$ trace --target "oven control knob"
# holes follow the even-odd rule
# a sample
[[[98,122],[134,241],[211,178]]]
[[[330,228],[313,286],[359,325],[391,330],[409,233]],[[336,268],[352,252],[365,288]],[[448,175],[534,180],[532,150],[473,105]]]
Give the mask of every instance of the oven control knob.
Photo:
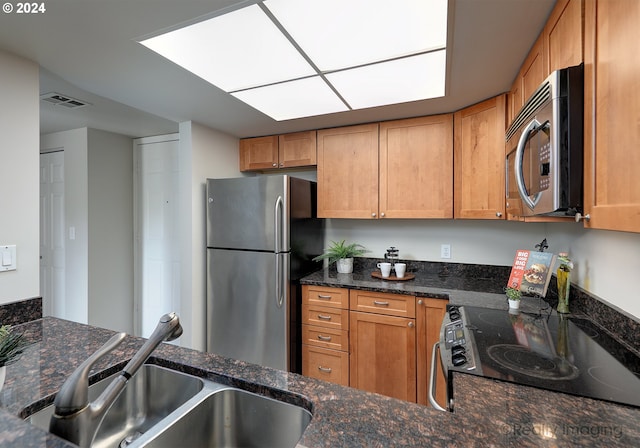
[[[449,311],[449,317],[452,322],[455,321],[459,320],[461,316],[459,311],[457,309],[453,309]]]
[[[457,355],[455,355],[452,357],[452,361],[453,365],[457,367],[466,364],[467,360],[465,356],[461,354]]]
[[[464,347],[460,345],[454,345],[451,350],[452,356],[463,355],[467,352],[466,351]]]

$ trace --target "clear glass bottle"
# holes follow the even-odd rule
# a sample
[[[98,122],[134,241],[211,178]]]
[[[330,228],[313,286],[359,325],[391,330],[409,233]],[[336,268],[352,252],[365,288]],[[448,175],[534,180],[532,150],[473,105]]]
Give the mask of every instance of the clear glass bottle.
[[[568,257],[568,253],[559,253],[558,258],[560,262],[560,266],[558,268],[556,273],[557,279],[558,301],[557,311],[560,313],[569,313],[569,301],[570,281],[571,269],[573,268],[573,264]]]

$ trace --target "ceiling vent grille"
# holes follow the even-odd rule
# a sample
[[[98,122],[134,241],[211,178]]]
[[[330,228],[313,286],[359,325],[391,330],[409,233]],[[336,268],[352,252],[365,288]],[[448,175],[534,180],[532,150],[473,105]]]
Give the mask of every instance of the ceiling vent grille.
[[[40,98],[41,100],[57,106],[61,106],[66,108],[73,109],[80,108],[91,104],[72,97],[55,92],[51,92],[41,95]]]

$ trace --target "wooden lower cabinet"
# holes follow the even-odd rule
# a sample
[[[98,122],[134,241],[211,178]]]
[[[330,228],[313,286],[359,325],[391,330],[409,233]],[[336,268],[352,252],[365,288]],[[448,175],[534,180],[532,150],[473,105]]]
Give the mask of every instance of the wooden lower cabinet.
[[[417,403],[426,405],[429,404],[428,397],[428,388],[430,379],[431,359],[432,349],[434,344],[439,341],[441,324],[444,318],[446,311],[447,300],[431,298],[418,298],[416,304],[417,361]],[[436,358],[436,400],[441,406],[446,408],[446,382],[441,364],[440,357]]]
[[[303,375],[408,401],[428,405],[427,395],[431,362],[431,351],[434,343],[438,341],[441,324],[445,314],[447,300],[361,290],[303,285],[302,324],[302,371]],[[441,405],[445,405],[446,387],[441,366],[437,366],[437,400]]]
[[[327,381],[345,386],[349,386],[349,352],[334,350],[303,344],[302,357],[302,374],[311,377]]]
[[[407,401],[416,402],[416,340],[415,319],[351,311],[350,316],[350,386],[356,388],[389,396]]]

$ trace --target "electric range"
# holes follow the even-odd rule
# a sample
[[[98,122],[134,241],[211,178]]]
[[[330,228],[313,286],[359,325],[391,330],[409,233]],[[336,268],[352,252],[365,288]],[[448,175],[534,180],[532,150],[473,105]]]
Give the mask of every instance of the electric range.
[[[625,347],[589,320],[550,312],[526,313],[467,306],[449,306],[442,325],[439,346],[445,377],[449,378],[449,371],[458,371],[569,394],[640,407],[640,357]],[[451,381],[448,381],[448,408],[453,411]]]

